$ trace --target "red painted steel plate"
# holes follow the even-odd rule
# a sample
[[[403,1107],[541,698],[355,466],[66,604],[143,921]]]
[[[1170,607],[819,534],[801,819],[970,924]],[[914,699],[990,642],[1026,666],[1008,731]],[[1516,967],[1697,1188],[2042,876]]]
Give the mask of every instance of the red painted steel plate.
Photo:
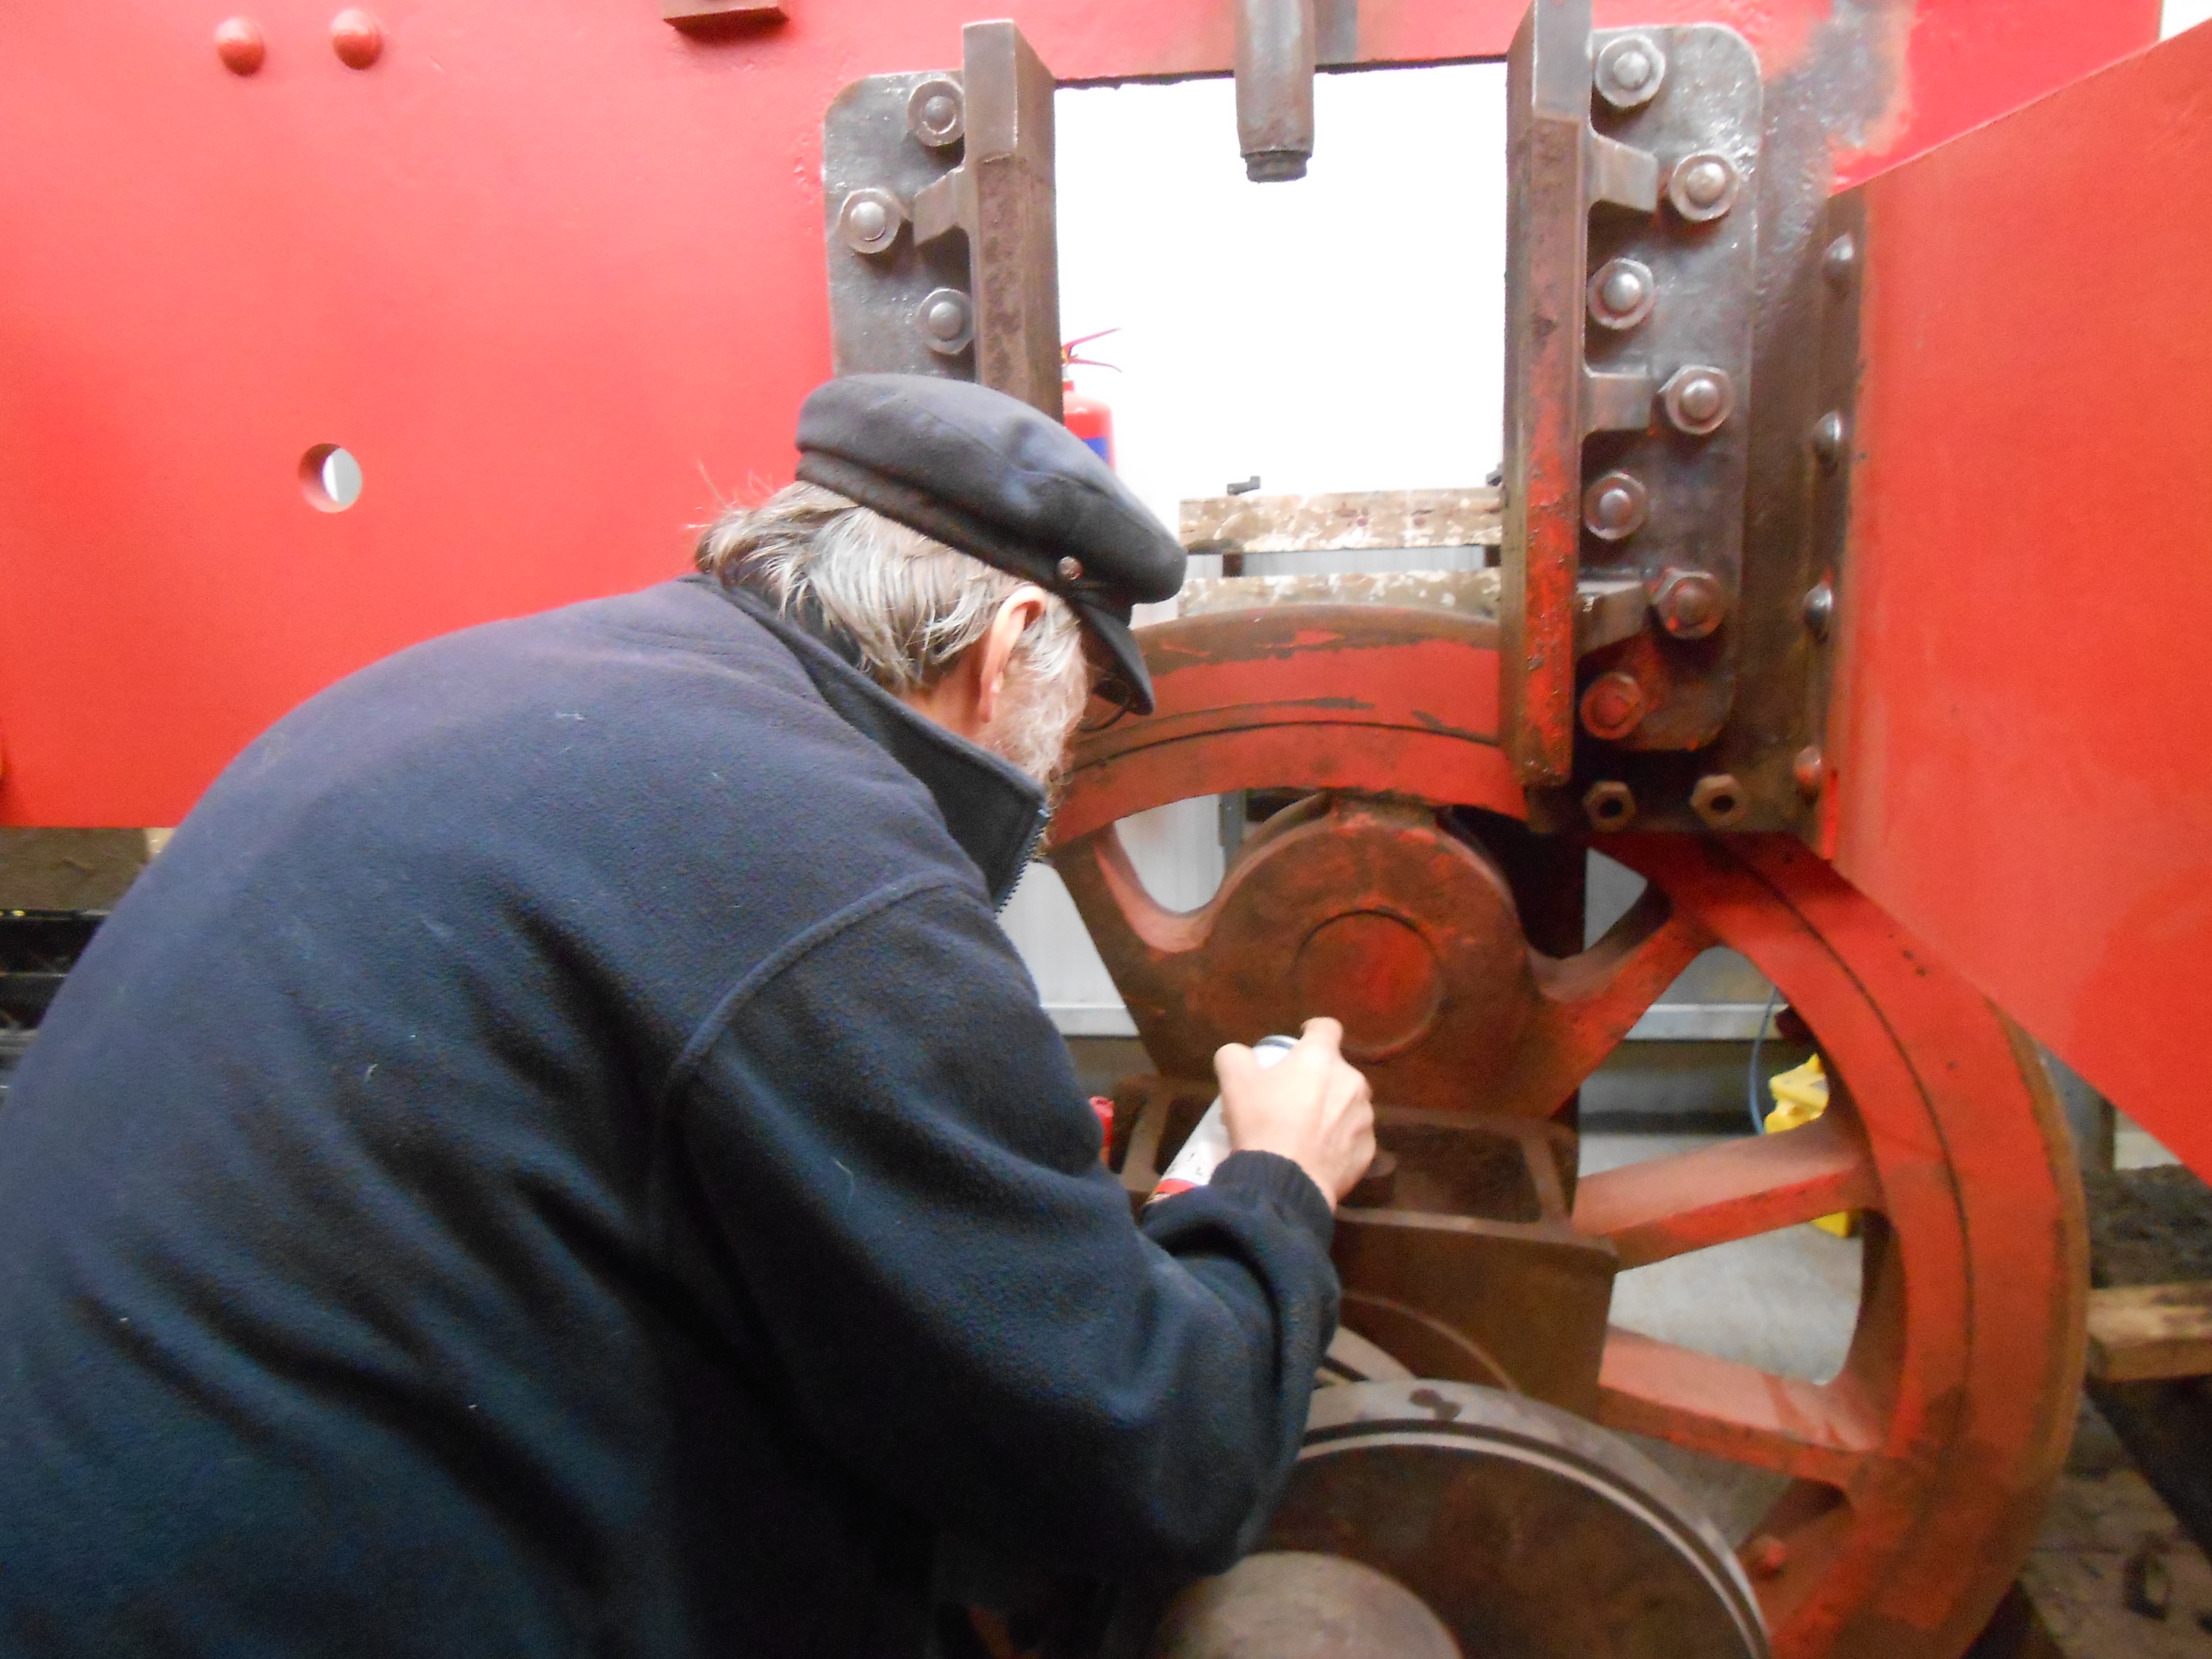
[[[2212,575],[2212,28],[2199,28],[1887,174],[1868,185],[1868,266],[1843,664],[1832,744],[1841,781],[1832,847],[1841,870],[2198,1170],[2212,1176],[2212,1112],[2204,1108],[2205,1043],[2212,1036],[2212,767],[2205,761],[2205,583]]]
[[[256,731],[332,678],[410,641],[467,623],[639,585],[683,568],[686,532],[724,495],[748,495],[788,478],[796,404],[829,367],[818,195],[819,118],[838,86],[861,74],[957,63],[959,25],[979,9],[947,0],[791,0],[788,23],[688,35],[662,21],[655,0],[386,0],[374,66],[346,68],[329,37],[336,0],[264,0],[252,7],[267,48],[258,74],[230,73],[214,48],[222,6],[118,0],[99,6],[11,5],[0,17],[0,822],[167,824]],[[1828,0],[1625,0],[1599,6],[1601,24],[1711,15],[1735,24],[1842,134],[1847,170],[1919,147],[2148,39],[2157,0],[1938,0],[1828,17]],[[1055,73],[1070,79],[1219,71],[1231,57],[1231,7],[1180,0],[1029,0],[1012,10]],[[1500,56],[1520,0],[1376,0],[1362,8],[1362,52],[1379,60]],[[324,514],[307,504],[295,471],[309,447],[335,441],[359,456],[367,485],[351,512]]]

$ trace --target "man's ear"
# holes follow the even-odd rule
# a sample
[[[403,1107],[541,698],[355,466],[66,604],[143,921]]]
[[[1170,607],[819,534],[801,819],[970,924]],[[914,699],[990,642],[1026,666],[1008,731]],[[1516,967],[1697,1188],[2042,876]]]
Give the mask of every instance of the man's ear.
[[[1007,670],[1022,636],[1044,617],[1048,597],[1042,588],[1025,585],[1015,590],[1002,603],[988,632],[971,653],[977,675],[975,710],[980,725],[988,727],[999,713]]]

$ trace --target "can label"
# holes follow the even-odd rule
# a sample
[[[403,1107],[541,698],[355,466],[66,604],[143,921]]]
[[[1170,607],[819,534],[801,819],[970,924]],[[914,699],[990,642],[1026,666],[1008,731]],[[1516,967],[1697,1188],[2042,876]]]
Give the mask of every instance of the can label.
[[[1148,1199],[1147,1203],[1208,1184],[1221,1164],[1232,1153],[1220,1098],[1216,1097],[1182,1146]],[[1273,1066],[1295,1046],[1296,1039],[1273,1034],[1254,1044],[1255,1062],[1262,1069]]]

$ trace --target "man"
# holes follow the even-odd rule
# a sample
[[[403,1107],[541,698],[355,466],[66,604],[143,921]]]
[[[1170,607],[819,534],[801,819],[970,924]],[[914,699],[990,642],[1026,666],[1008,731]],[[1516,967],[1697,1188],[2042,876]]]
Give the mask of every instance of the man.
[[[1254,1541],[1296,1450],[1314,1366],[1334,1328],[1329,1218],[1372,1151],[1366,1091],[1322,1021],[1270,1073],[1234,1048],[1219,1062],[1234,1155],[1207,1188],[1161,1202],[1134,1228],[1065,1054],[995,918],[1042,828],[1043,787],[1089,688],[1086,641],[1138,708],[1151,696],[1128,610],[1180,585],[1181,550],[1080,442],[1012,399],[964,384],[869,375],[817,390],[800,420],[801,484],[712,527],[687,580],[429,642],[368,669],[295,710],[234,763],[102,930],[52,1010],[0,1119],[0,1650],[9,1653],[906,1655],[929,1650],[937,1583],[956,1556],[1126,1581],[1221,1569]]]

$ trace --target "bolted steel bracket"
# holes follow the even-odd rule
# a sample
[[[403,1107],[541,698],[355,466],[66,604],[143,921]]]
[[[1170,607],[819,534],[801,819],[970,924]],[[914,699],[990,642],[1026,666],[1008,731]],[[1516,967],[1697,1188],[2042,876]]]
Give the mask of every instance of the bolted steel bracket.
[[[1739,601],[1759,247],[1762,95],[1756,58],[1740,35],[1715,24],[1590,33],[1589,0],[1542,0],[1525,19],[1509,58],[1510,149],[1508,340],[1502,667],[1509,747],[1525,783],[1564,785],[1575,769],[1578,689],[1609,674],[1635,679],[1644,701],[1638,720],[1607,722],[1607,740],[1625,752],[1693,750],[1714,738],[1732,708]],[[1592,609],[1586,584],[1611,597],[1633,584],[1647,591],[1650,609],[1630,634],[1577,628]]]
[[[1051,74],[1013,25],[1002,20],[965,26],[962,70],[869,76],[843,88],[823,119],[823,176],[834,372],[904,372],[980,380],[1059,417],[1060,387]]]

